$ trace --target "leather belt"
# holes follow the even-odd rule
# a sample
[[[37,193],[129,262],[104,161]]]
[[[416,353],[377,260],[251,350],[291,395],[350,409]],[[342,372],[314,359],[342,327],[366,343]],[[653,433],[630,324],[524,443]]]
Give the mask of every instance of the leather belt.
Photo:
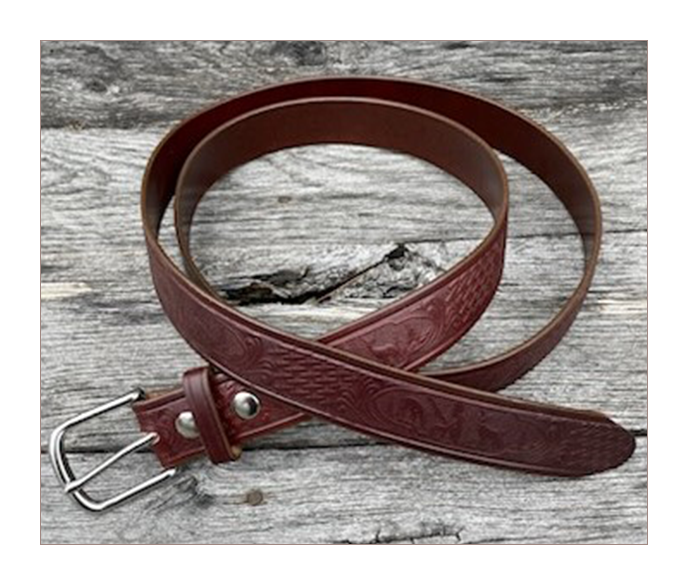
[[[162,141],[151,157],[143,180],[141,206],[152,277],[163,308],[177,331],[209,365],[185,372],[179,388],[147,395],[139,390],[63,424],[52,435],[50,453],[56,470],[68,493],[89,510],[103,510],[170,477],[179,464],[204,452],[215,464],[237,459],[244,441],[315,416],[369,435],[436,454],[524,471],[578,477],[621,465],[634,451],[634,436],[602,414],[504,397],[496,393],[526,373],[553,349],[571,325],[591,283],[601,243],[601,214],[597,193],[582,167],[555,137],[525,117],[493,101],[443,86],[398,79],[350,77],[301,80],[246,93],[204,110],[176,126]],[[472,253],[431,283],[373,313],[312,341],[300,338],[258,322],[221,301],[195,264],[190,253],[190,230],[195,209],[206,191],[228,171],[267,153],[286,148],[319,143],[361,144],[400,151],[430,162],[468,185],[490,210],[494,227]],[[508,182],[494,149],[509,155],[543,180],[563,203],[576,225],[583,241],[585,268],[579,285],[563,307],[541,331],[509,351],[468,366],[419,374],[417,370],[459,340],[477,322],[498,288],[503,266],[508,213]],[[145,435],[79,480],[74,477],[62,451],[62,440],[67,428],[130,401]],[[82,490],[87,481],[129,452],[150,443],[166,472],[107,501],[94,501]],[[157,240],[163,215],[173,198],[177,236],[186,274],[172,262]]]

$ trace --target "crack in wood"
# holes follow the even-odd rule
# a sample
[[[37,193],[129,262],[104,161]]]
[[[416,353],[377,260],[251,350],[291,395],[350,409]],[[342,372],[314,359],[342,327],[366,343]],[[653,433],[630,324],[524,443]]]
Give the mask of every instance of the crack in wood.
[[[571,233],[555,232],[521,233],[510,233],[508,236],[508,241],[513,240],[548,239],[581,238],[580,234],[573,230]],[[405,245],[426,243],[431,244],[446,244],[455,242],[478,241],[476,237],[470,236],[466,237],[459,236],[448,238],[408,238],[396,245]],[[648,233],[647,227],[639,228],[604,229],[604,236],[616,234],[618,235]]]
[[[199,509],[205,509],[214,505],[216,499],[215,495],[207,492],[200,487],[199,480],[194,476],[189,474],[179,478],[171,485],[170,496],[154,498],[149,499],[145,506],[146,510],[158,515],[165,513],[174,508],[180,508],[190,504]]]
[[[423,263],[427,263],[439,270],[432,261],[417,252],[411,252],[404,243],[398,243],[393,250],[388,253],[381,259],[357,271],[348,272],[332,284],[319,286],[315,281],[313,287],[298,293],[290,294],[290,290],[302,284],[311,274],[308,266],[300,272],[293,270],[279,270],[271,274],[258,274],[247,277],[251,282],[245,286],[234,287],[227,285],[217,287],[220,293],[228,302],[241,306],[275,303],[299,305],[310,302],[317,303],[322,303],[331,299],[336,293],[358,281],[368,273],[386,263],[395,271],[400,271],[411,261],[418,259]],[[395,289],[395,295],[401,290]]]
[[[449,525],[438,523],[434,524],[422,525],[421,529],[410,533],[392,533],[383,535],[384,528],[379,528],[373,537],[360,540],[354,540],[347,538],[333,541],[332,544],[349,544],[354,545],[358,544],[371,545],[398,543],[403,543],[407,542],[414,544],[428,540],[440,538],[454,538],[453,543],[462,543],[461,533],[464,528],[456,528]]]

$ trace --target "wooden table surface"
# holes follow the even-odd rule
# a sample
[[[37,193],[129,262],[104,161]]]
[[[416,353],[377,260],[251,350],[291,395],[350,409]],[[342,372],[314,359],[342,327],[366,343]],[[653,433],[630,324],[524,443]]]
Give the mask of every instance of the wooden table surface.
[[[42,262],[41,515],[43,543],[335,543],[645,543],[647,518],[647,47],[645,42],[302,42],[46,42],[42,44],[41,258]],[[45,453],[50,431],[64,419],[140,385],[150,387],[176,383],[182,371],[201,362],[166,321],[150,282],[138,210],[139,184],[148,155],[172,124],[219,99],[273,82],[324,74],[383,74],[438,82],[488,95],[532,117],[561,138],[587,169],[602,198],[605,228],[602,255],[589,297],[571,331],[547,359],[507,391],[507,395],[602,411],[635,433],[638,447],[632,459],[616,470],[577,480],[527,475],[440,458],[391,445],[314,420],[247,445],[241,462],[214,467],[203,460],[189,464],[173,483],[100,517],[83,512],[62,494]],[[315,336],[378,307],[432,279],[474,247],[490,227],[490,216],[469,190],[426,163],[398,154],[360,147],[335,145],[294,149],[267,156],[233,172],[206,196],[195,222],[193,248],[201,268],[228,299],[253,316],[302,335]],[[504,278],[489,310],[467,337],[430,367],[468,362],[506,349],[543,326],[577,284],[584,259],[573,222],[545,186],[516,163],[504,158],[511,189],[511,219]],[[137,435],[131,415],[121,411],[70,434],[67,444],[76,471],[90,467]],[[125,459],[91,489],[103,496],[158,470],[152,453],[144,452]],[[163,241],[173,243],[168,219]]]

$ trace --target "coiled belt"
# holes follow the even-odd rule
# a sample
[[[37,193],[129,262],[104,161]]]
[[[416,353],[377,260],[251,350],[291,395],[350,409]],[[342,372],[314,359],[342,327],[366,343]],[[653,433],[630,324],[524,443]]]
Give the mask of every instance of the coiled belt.
[[[556,138],[527,118],[491,100],[432,84],[385,78],[331,77],[288,83],[246,93],[212,107],[182,122],[165,137],[152,155],[143,180],[141,207],[153,281],[165,313],[178,331],[208,365],[184,373],[180,388],[148,395],[140,389],[65,423],[52,434],[50,453],[65,490],[91,511],[105,509],[174,475],[174,468],[189,458],[205,453],[214,464],[238,459],[243,442],[314,416],[370,435],[432,453],[519,470],[563,476],[586,475],[618,466],[633,453],[634,437],[601,413],[560,407],[504,397],[496,394],[534,366],[555,347],[575,318],[591,282],[601,243],[601,213],[595,189],[581,166]],[[319,143],[348,143],[402,151],[431,163],[462,181],[480,197],[493,217],[493,228],[473,252],[436,280],[377,311],[313,341],[291,335],[254,320],[221,301],[194,263],[190,251],[190,229],[195,209],[206,191],[228,171],[267,153],[286,148]],[[459,340],[481,316],[498,288],[503,266],[508,213],[508,180],[493,148],[515,159],[549,185],[572,217],[584,242],[585,269],[578,287],[554,318],[538,333],[509,351],[472,365],[421,374],[414,372]],[[144,436],[80,479],[74,477],[62,451],[63,435],[72,425],[131,401]],[[167,471],[107,501],[94,501],[84,492],[84,484],[122,456],[149,443]],[[173,198],[177,235],[186,274],[173,263],[157,241],[163,214]]]

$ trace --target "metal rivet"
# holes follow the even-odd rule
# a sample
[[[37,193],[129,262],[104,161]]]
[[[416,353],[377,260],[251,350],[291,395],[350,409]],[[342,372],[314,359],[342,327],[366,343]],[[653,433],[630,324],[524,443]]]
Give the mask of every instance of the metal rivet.
[[[253,418],[260,412],[260,402],[256,396],[250,393],[242,391],[237,393],[234,397],[232,401],[233,408],[235,412],[240,418],[248,420]]]
[[[182,411],[176,419],[175,424],[177,432],[184,437],[190,439],[197,438],[199,434],[192,412],[188,411]]]

